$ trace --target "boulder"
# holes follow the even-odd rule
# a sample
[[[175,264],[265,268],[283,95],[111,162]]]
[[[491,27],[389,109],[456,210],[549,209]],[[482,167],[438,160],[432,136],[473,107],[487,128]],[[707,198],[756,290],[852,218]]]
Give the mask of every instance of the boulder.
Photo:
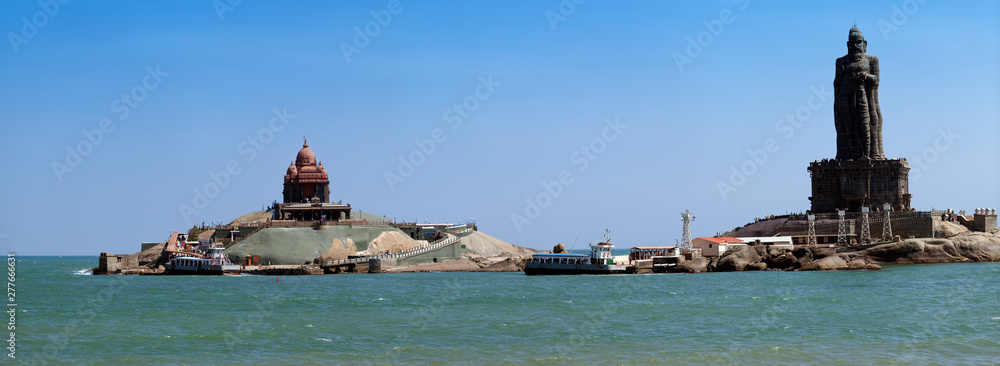
[[[955,236],[950,239],[953,243],[957,254],[963,257],[977,262],[990,261],[1000,261],[1000,238],[996,235],[977,232]]]
[[[845,260],[839,256],[829,256],[812,261],[801,267],[801,270],[806,271],[833,270],[845,270],[850,268]]]
[[[765,262],[769,268],[776,269],[790,269],[794,267],[798,259],[789,251],[784,251],[775,256],[771,256],[765,260]]]
[[[748,265],[745,269],[747,271],[755,270],[758,271],[766,270],[768,266],[767,265],[766,263],[762,262],[755,262],[757,263],[752,263]]]
[[[809,249],[812,259],[816,260],[835,255],[836,253],[834,248],[825,248],[813,247]]]
[[[555,245],[552,252],[555,253],[568,253],[568,252],[563,244],[559,243],[560,244]]]
[[[719,271],[744,271],[749,264],[761,262],[761,258],[755,249],[748,246],[736,246],[726,252],[726,253],[718,262],[715,268]]]
[[[934,234],[936,238],[950,238],[954,236],[969,232],[969,229],[961,224],[945,221],[939,223],[935,230]]]
[[[720,259],[716,267],[716,270],[722,272],[739,271],[743,271],[751,263],[746,260],[738,256],[727,256]]]
[[[689,261],[685,261],[681,263],[676,266],[669,269],[670,272],[687,273],[694,273],[707,272],[710,262],[707,258],[696,258]]]
[[[868,263],[865,259],[861,258],[854,258],[847,263],[848,267],[853,270],[879,270],[883,268],[879,265],[874,263]]]
[[[908,264],[913,263],[945,263],[965,261],[969,260],[961,256],[959,251],[951,240],[943,239],[931,239],[907,239],[897,243],[883,244],[858,252],[878,263]]]

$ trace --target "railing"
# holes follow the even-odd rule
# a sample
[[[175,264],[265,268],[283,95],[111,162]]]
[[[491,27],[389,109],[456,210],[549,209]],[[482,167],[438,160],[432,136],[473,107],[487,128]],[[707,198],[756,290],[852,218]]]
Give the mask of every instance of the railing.
[[[891,220],[899,219],[918,218],[925,218],[939,215],[945,211],[936,212],[928,211],[890,211]],[[817,213],[815,216],[816,220],[839,220],[838,213]],[[884,214],[882,211],[872,211],[868,213],[869,221],[881,220]],[[862,218],[862,212],[845,212],[845,220],[855,220]],[[788,214],[789,220],[800,220],[804,221],[808,219],[808,214]]]
[[[372,221],[365,219],[356,220],[354,219],[346,219],[344,220],[326,220],[322,221],[322,225],[337,225],[360,226],[390,226],[395,224],[391,221]],[[320,221],[318,220],[308,220],[304,221],[294,220],[272,220],[266,225],[273,227],[308,227],[317,225]]]
[[[370,256],[327,261],[323,262],[323,266],[332,266],[355,263],[366,262],[372,259],[383,259],[402,258],[422,254],[442,248],[460,241],[460,237],[453,235],[448,237],[427,245],[420,247],[402,251]]]

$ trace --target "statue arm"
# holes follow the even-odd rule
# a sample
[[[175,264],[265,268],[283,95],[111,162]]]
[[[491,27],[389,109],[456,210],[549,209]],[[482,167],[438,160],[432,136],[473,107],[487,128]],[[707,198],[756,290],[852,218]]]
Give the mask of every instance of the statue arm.
[[[870,63],[870,72],[867,76],[868,81],[872,83],[873,86],[877,88],[879,83],[879,61],[876,56],[872,56]]]
[[[839,87],[841,79],[843,76],[843,68],[841,63],[841,59],[837,59],[835,67],[836,69],[835,73],[834,86],[834,95],[839,95]]]

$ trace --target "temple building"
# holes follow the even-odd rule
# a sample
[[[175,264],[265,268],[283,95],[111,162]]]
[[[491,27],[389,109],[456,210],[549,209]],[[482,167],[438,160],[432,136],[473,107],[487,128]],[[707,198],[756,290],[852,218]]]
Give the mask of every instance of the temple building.
[[[330,203],[330,182],[328,173],[322,163],[317,161],[315,154],[309,147],[308,142],[304,141],[303,147],[298,153],[295,160],[287,169],[284,178],[283,203],[279,205],[275,218],[282,220],[303,220],[307,221],[322,220],[336,221],[342,219],[350,219],[350,204]]]
[[[311,202],[315,200],[319,202],[329,202],[329,178],[324,166],[317,162],[314,152],[310,149],[308,143],[304,141],[303,147],[298,153],[295,160],[288,168],[284,177],[283,203],[298,203]]]

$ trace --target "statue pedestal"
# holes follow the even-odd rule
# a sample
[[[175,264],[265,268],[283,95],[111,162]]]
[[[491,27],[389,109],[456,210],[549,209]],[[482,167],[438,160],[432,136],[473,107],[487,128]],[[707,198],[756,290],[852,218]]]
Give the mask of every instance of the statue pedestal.
[[[812,183],[811,209],[812,213],[832,213],[838,210],[857,211],[866,206],[881,210],[882,204],[889,203],[895,211],[909,211],[912,196],[908,192],[908,173],[910,168],[906,160],[894,159],[892,160],[828,160],[811,162],[809,167]]]

